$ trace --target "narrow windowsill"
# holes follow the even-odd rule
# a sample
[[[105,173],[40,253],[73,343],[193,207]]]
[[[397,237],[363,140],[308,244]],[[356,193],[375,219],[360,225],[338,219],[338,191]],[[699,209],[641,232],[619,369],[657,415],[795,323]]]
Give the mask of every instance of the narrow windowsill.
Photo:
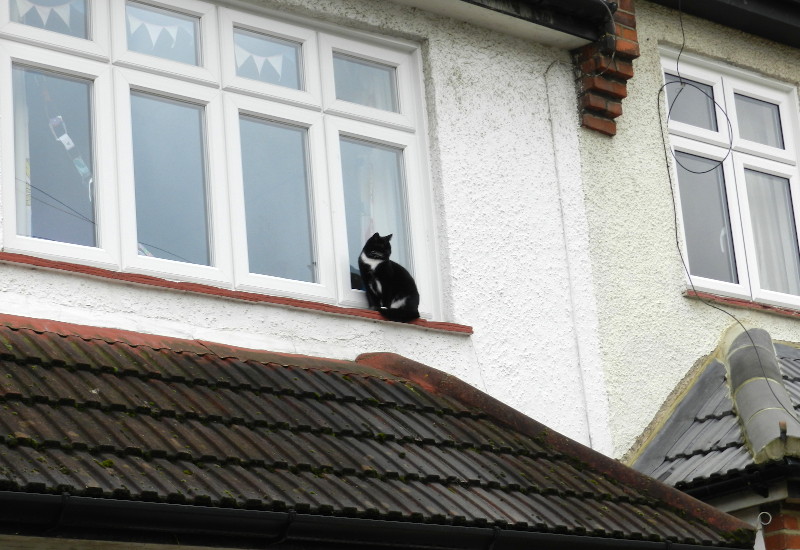
[[[742,308],[770,313],[787,317],[800,318],[800,310],[791,308],[765,304],[742,298],[736,298],[723,296],[704,292],[700,292],[689,289],[684,294],[685,297],[696,299],[718,305]]]
[[[381,322],[419,327],[425,329],[470,335],[473,333],[473,327],[454,323],[429,321],[422,318],[409,323],[397,323],[383,318],[378,312],[366,309],[350,308],[297,299],[280,297],[233,290],[196,283],[171,281],[152,276],[120,272],[73,263],[46,259],[16,253],[0,252],[0,262],[11,263],[81,274],[94,277],[154,287],[170,289],[186,292],[214,296],[243,301],[268,304],[373,320]]]

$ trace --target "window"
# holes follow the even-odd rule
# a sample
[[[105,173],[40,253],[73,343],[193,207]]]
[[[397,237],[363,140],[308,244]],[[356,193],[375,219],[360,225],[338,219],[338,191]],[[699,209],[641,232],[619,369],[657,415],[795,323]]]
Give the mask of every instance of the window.
[[[675,168],[686,259],[694,286],[701,290],[784,306],[800,307],[800,251],[797,232],[800,213],[800,176],[797,163],[798,105],[796,92],[792,87],[749,73],[684,55],[677,66],[675,53],[665,51],[662,57],[667,105],[670,110],[669,130]]]
[[[128,272],[357,307],[366,306],[356,260],[363,243],[373,232],[393,233],[393,258],[414,273],[423,296],[422,313],[435,318],[431,200],[427,185],[419,51],[413,43],[285,21],[193,0],[47,0],[10,0],[0,17],[0,132],[3,172],[4,249]]]

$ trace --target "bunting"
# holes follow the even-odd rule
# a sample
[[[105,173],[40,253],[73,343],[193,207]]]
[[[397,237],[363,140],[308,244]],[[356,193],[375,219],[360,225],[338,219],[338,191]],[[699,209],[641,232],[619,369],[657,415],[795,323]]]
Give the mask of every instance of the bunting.
[[[278,54],[270,56],[259,56],[247,50],[237,43],[234,44],[235,57],[237,69],[241,69],[242,67],[247,61],[252,59],[256,66],[260,75],[261,72],[266,61],[274,68],[280,80],[281,79],[283,66],[283,54]]]
[[[154,46],[163,32],[167,33],[171,40],[170,47],[174,47],[179,29],[179,25],[162,25],[147,22],[128,12],[126,19],[127,19],[128,30],[131,35],[144,26],[152,43]]]
[[[36,4],[34,0],[14,0],[16,4],[20,18],[24,18],[32,10],[36,10],[44,25],[47,25],[50,17],[56,17],[62,21],[68,28],[70,24],[70,11],[71,7],[83,12],[81,0],[67,0],[61,4],[53,6],[44,6]]]

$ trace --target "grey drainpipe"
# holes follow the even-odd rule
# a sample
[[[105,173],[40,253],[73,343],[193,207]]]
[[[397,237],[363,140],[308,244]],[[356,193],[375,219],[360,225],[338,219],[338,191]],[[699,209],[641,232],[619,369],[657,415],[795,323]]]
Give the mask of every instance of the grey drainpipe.
[[[162,534],[172,542],[207,545],[212,539],[223,540],[226,546],[234,547],[244,543],[261,547],[307,541],[355,546],[412,547],[418,550],[472,549],[479,550],[528,550],[532,548],[547,548],[553,550],[596,550],[608,548],[630,550],[709,550],[709,546],[660,542],[509,530],[315,515],[129,501],[95,498],[0,491],[0,531],[36,536],[89,536],[94,533],[120,540],[141,540],[142,534]],[[740,541],[740,546],[713,547],[720,550],[746,547],[752,537],[750,532],[741,534],[746,540]]]

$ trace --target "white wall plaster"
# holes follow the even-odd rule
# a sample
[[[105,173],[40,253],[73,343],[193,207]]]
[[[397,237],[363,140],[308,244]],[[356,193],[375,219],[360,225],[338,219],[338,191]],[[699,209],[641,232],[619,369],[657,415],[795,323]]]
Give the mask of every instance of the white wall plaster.
[[[404,6],[370,0],[262,0],[254,3],[290,16],[300,16],[419,41],[423,51],[428,115],[430,166],[445,320],[473,326],[472,337],[354,318],[157,289],[8,264],[0,265],[0,312],[228,343],[252,348],[351,359],[364,352],[393,351],[455,375],[568,436],[608,453],[612,448],[607,419],[606,393],[598,349],[596,316],[581,181],[576,102],[568,52],[544,46]]]
[[[659,124],[657,93],[663,83],[658,50],[660,44],[680,45],[682,40],[678,12],[641,1],[636,4],[641,57],[634,62],[635,76],[628,83],[628,96],[623,103],[624,113],[618,122],[618,133],[613,139],[588,131],[581,133],[581,150],[595,294],[597,302],[601,359],[608,389],[610,428],[613,438],[613,456],[622,456],[644,430],[680,380],[701,357],[713,352],[724,330],[735,321],[698,301],[682,297],[687,285],[676,247],[672,204]],[[687,50],[796,85],[800,84],[800,52],[695,18],[683,15]],[[750,310],[728,309],[737,316],[769,331],[773,338],[800,342],[800,324],[796,320]]]

